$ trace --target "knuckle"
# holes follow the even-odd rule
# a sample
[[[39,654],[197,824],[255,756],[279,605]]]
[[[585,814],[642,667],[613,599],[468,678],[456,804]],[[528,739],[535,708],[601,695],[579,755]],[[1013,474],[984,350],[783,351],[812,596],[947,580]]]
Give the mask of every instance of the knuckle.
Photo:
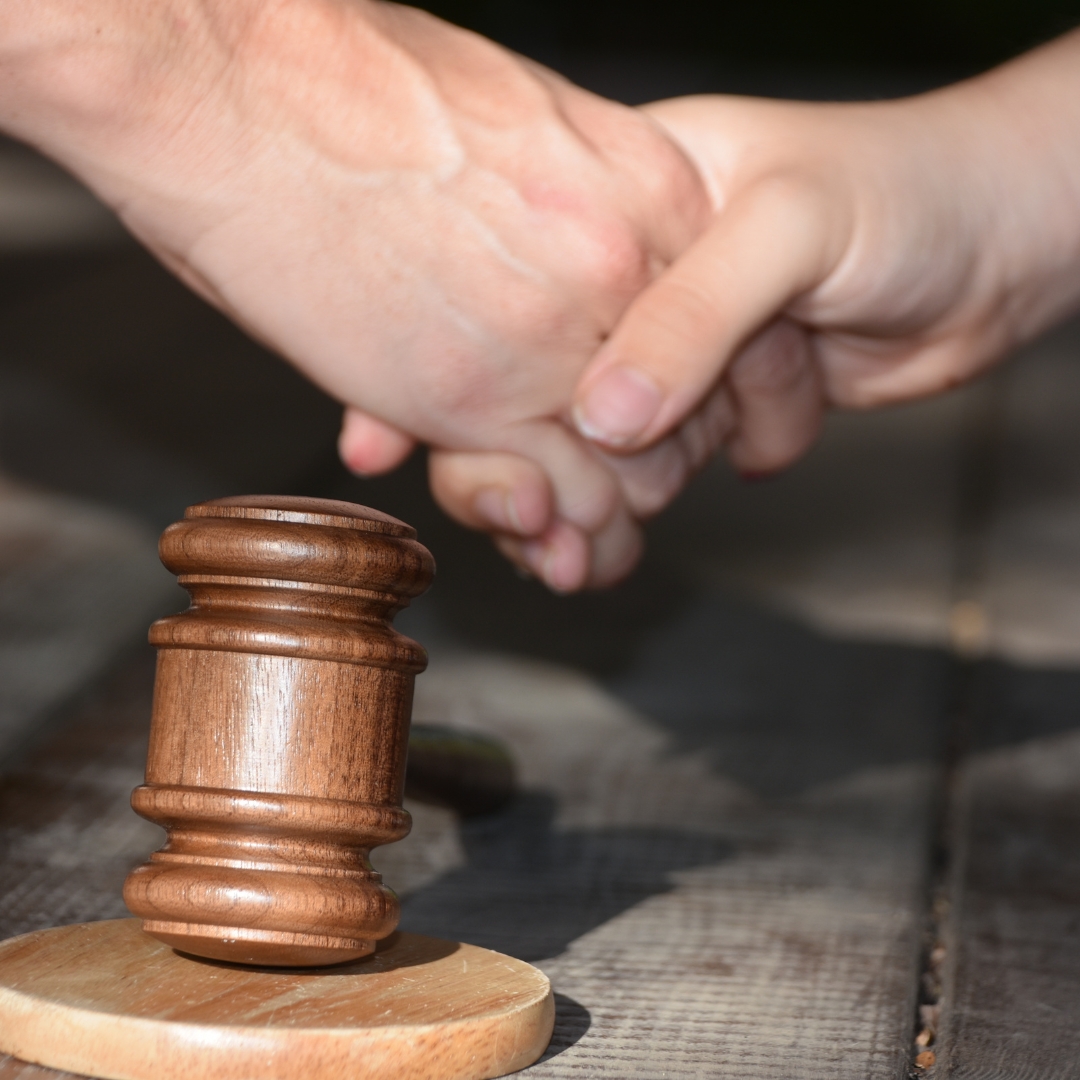
[[[618,475],[627,506],[633,515],[640,520],[653,516],[669,504],[686,483],[690,470],[684,449],[680,440],[668,439],[654,447],[629,458],[613,460],[612,464]]]
[[[809,352],[807,342],[799,332],[792,329],[781,329],[766,333],[744,350],[732,365],[731,380],[737,390],[757,394],[782,394],[794,388],[803,378],[809,367]]]
[[[606,525],[616,514],[621,504],[620,491],[609,474],[600,480],[584,485],[585,489],[563,494],[559,509],[568,521],[589,533],[594,533]]]
[[[625,223],[612,223],[595,229],[584,246],[580,263],[582,276],[587,287],[601,295],[622,298],[634,295],[647,284],[650,274],[650,259],[642,242]]]
[[[469,508],[469,501],[474,492],[475,485],[467,464],[454,454],[441,454],[433,452],[429,456],[428,470],[429,484],[433,496],[443,509],[450,511],[451,506],[455,512],[455,516],[466,513]]]

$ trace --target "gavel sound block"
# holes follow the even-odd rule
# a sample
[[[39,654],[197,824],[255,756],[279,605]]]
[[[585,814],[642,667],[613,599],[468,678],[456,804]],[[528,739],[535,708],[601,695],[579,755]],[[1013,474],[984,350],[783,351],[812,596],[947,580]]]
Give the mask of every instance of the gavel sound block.
[[[541,1055],[554,1025],[552,996],[546,976],[525,963],[474,947],[395,932],[399,902],[369,863],[370,849],[405,837],[410,819],[401,805],[413,680],[427,662],[422,648],[393,629],[391,619],[430,583],[434,563],[409,526],[377,511],[343,502],[289,497],[240,497],[195,505],[162,535],[160,555],[192,597],[189,610],[154,623],[149,638],[159,650],[146,780],[132,795],[136,811],[167,829],[167,843],[124,884],[125,902],[139,919],[61,927],[0,943],[0,1051],[75,1073],[129,1080],[273,1077],[478,1080],[520,1069]]]

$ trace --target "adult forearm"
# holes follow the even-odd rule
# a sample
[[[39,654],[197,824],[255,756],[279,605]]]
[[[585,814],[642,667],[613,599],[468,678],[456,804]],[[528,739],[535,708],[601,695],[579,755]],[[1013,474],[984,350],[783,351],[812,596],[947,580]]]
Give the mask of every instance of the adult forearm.
[[[151,117],[162,126],[172,112],[175,120],[224,67],[223,47],[228,43],[216,28],[227,29],[208,5],[192,0],[171,0],[138,4],[117,0],[36,0],[32,5],[18,0],[1,0],[0,5],[0,125],[9,132],[64,158],[104,136],[115,138]],[[242,0],[234,5],[237,16],[245,8]]]
[[[244,135],[222,92],[235,55],[256,16],[255,4],[240,0],[222,3],[199,0],[155,0],[138,4],[125,0],[0,0],[0,130],[29,143],[73,172],[119,213],[124,222],[170,265],[181,270],[199,224],[188,212],[197,185],[209,196],[242,157]],[[186,274],[188,282],[198,286],[197,275]]]
[[[368,0],[107,0],[48,0],[30,5],[18,0],[0,0],[0,130],[29,142],[74,172],[119,213],[126,225],[187,282],[232,314],[237,314],[203,267],[200,249],[223,224],[245,213],[249,203],[271,200],[299,179],[282,171],[302,171],[323,155],[376,176],[393,168],[437,168],[439,155],[450,154],[426,71],[394,38],[393,11]],[[278,257],[288,259],[290,244],[282,241]],[[363,196],[358,192],[356,215],[362,214]]]

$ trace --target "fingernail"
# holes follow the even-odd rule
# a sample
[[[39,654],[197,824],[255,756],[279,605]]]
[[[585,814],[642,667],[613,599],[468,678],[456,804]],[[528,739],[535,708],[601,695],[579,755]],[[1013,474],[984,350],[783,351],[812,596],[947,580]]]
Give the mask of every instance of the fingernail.
[[[582,401],[575,405],[573,412],[576,426],[585,437],[614,446],[625,445],[643,433],[658,412],[662,402],[662,393],[649,376],[635,369],[624,367],[614,367],[607,372],[589,390]]]
[[[537,578],[543,582],[551,591],[561,594],[571,591],[560,580],[561,576],[557,545],[548,541],[538,540],[524,544],[522,548],[522,556]]]
[[[511,492],[505,496],[505,506],[506,514],[512,530],[521,535],[525,535],[526,531],[520,514],[518,508],[515,493]]]
[[[520,531],[515,522],[515,514],[511,509],[511,500],[504,490],[499,488],[491,487],[482,489],[474,497],[474,509],[477,514],[493,527],[502,531]]]
[[[524,543],[521,547],[521,556],[528,570],[536,577],[546,581],[544,571],[550,554],[546,544],[538,539]]]
[[[561,581],[562,574],[555,545],[550,545],[543,559],[542,579],[551,591],[561,595],[568,593],[570,589],[568,584]]]

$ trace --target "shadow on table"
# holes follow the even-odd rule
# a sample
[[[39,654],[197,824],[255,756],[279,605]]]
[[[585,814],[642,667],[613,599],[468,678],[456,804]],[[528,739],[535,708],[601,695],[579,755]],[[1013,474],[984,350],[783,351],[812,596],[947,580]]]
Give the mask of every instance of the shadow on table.
[[[531,961],[557,956],[574,940],[650,897],[670,890],[672,872],[716,863],[731,856],[732,844],[721,837],[673,829],[625,827],[553,830],[554,800],[549,796],[531,793],[521,796],[502,812],[462,823],[462,835],[468,863],[403,900],[403,930],[462,940]]]
[[[991,750],[1080,729],[1080,671],[1070,668],[1022,666],[989,659],[979,664],[973,673],[973,721],[968,737],[969,749],[973,751]]]
[[[948,649],[826,633],[791,615],[696,580],[662,536],[636,574],[613,591],[554,597],[535,581],[520,580],[482,537],[467,533],[430,508],[417,462],[403,475],[371,481],[346,480],[332,493],[379,505],[417,524],[441,566],[432,591],[398,617],[397,624],[437,653],[444,644],[540,659],[587,672],[609,692],[671,734],[675,750],[707,753],[718,772],[767,798],[786,798],[867,770],[942,759],[955,699],[958,663]],[[975,671],[979,721],[971,733],[972,748],[1006,744],[1080,727],[1080,670],[985,661]]]
[[[670,733],[678,750],[706,753],[718,771],[767,798],[786,797],[864,771],[939,758],[944,740],[951,659],[945,650],[830,636],[767,608],[721,593],[705,593],[644,633],[632,661],[604,682],[608,690]]]
[[[572,998],[558,992],[554,994],[555,1004],[555,1021],[553,1033],[548,1046],[538,1063],[547,1061],[559,1055],[574,1045],[588,1032],[592,1022],[591,1014],[586,1008]]]

